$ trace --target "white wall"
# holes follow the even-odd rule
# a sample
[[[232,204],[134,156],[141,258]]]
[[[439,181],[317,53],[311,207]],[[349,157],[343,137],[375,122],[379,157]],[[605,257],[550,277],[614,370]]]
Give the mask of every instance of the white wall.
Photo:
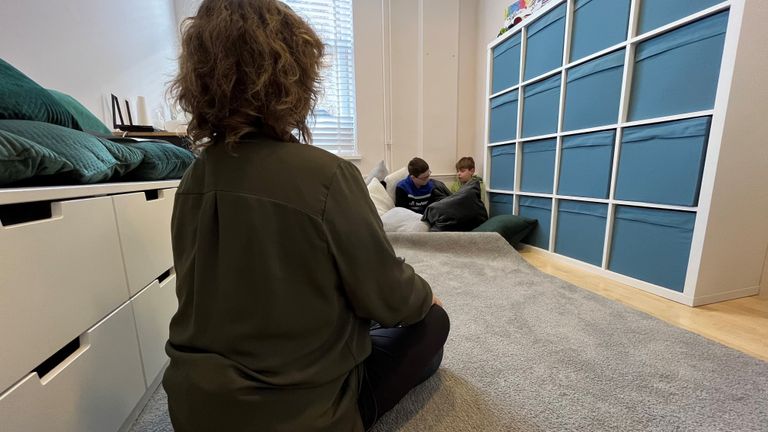
[[[385,159],[392,170],[402,167],[414,156],[424,157],[436,175],[453,173],[455,162],[459,156],[470,155],[475,145],[475,81],[477,0],[353,0],[354,4],[358,134],[358,146],[362,156],[361,169],[365,172],[381,159]]]
[[[402,167],[411,157],[420,156],[427,160],[435,174],[452,174],[457,157],[473,154],[474,149],[482,147],[482,140],[477,140],[475,117],[476,109],[476,72],[477,0],[353,0],[355,35],[355,67],[357,95],[357,129],[358,149],[363,158],[358,164],[363,172],[367,172],[380,160],[385,159],[391,168]],[[175,23],[167,30],[174,35],[166,38],[165,44],[176,43],[176,29],[181,20],[195,12],[201,0],[167,0],[164,4],[166,18],[169,13]]]
[[[475,160],[484,161],[485,112],[487,101],[486,85],[487,73],[487,45],[496,38],[504,20],[504,9],[513,1],[509,0],[479,0],[478,9],[478,18],[476,52],[476,73],[477,77],[475,99],[475,145],[473,149]],[[485,166],[482,171],[485,172]]]
[[[482,171],[482,98],[485,73],[484,58],[485,46],[495,35],[505,1],[461,0],[354,0],[358,144],[361,156],[360,167],[364,173],[384,158],[394,168],[402,166],[413,156],[425,157],[435,174],[451,174],[457,157],[473,155]],[[0,20],[0,52],[3,58],[44,86],[69,93],[109,124],[111,120],[104,98],[110,93],[133,100],[138,95],[146,95],[151,114],[164,99],[166,85],[176,71],[177,29],[180,21],[195,11],[200,0],[138,0],[131,2],[88,0],[57,2],[49,0],[29,0],[22,2],[5,2]]]
[[[485,76],[485,47],[497,32],[506,0],[353,0],[355,22],[358,147],[363,158],[359,165],[364,173],[384,158],[390,167],[403,167],[412,156],[425,157],[435,174],[451,174],[456,158],[467,155],[474,156],[482,173]],[[133,101],[137,95],[146,95],[151,114],[163,102],[166,85],[176,71],[177,30],[179,21],[195,12],[199,0],[137,0],[130,2],[83,0],[60,2],[48,0],[4,2],[0,23],[0,55],[42,85],[71,94],[109,125],[112,121],[104,98],[111,92]]]
[[[353,1],[353,17],[355,46],[356,114],[358,152],[364,156],[358,165],[365,175],[378,161],[386,159],[386,139],[385,94],[388,90],[385,85],[384,50],[385,37],[383,39],[384,25],[382,4],[381,0]]]
[[[73,96],[111,126],[111,114],[105,115],[104,97],[112,93],[132,101],[139,95],[146,96],[150,113],[164,100],[165,85],[176,70],[176,19],[172,0],[140,0],[124,1],[102,0],[70,0],[66,1],[38,0],[11,1],[5,0],[0,15],[0,56],[44,87],[60,90]]]

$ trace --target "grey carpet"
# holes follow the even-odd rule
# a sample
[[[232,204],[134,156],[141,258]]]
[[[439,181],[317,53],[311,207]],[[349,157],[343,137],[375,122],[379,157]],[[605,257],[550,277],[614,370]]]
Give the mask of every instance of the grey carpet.
[[[384,416],[375,428],[375,432],[412,431],[768,431],[768,364],[542,273],[529,265],[496,234],[476,233],[391,234],[394,249],[430,282],[451,316],[452,330],[445,348],[444,364],[437,375],[412,391],[395,409]],[[165,396],[160,389],[135,424],[134,431],[170,431],[165,405]]]

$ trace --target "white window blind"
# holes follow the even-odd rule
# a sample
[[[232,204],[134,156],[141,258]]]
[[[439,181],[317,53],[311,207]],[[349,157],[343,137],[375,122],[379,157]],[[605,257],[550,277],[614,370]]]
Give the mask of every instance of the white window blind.
[[[282,0],[310,23],[326,45],[325,67],[323,71],[323,91],[309,125],[312,129],[314,145],[340,155],[356,155],[354,62],[353,46],[352,0]]]

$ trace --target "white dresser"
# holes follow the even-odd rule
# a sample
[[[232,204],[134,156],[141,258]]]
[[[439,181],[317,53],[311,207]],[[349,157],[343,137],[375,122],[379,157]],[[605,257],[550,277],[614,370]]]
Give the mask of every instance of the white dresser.
[[[170,220],[177,181],[163,181],[0,190],[0,339],[4,343],[0,355],[0,432],[68,431],[75,432],[108,432],[127,427],[146,399],[156,388],[168,359],[164,351],[169,321],[177,307],[170,237]]]

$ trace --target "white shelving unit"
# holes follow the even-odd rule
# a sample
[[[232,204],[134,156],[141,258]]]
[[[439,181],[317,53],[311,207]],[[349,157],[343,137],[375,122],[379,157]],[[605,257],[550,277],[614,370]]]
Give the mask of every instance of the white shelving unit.
[[[514,214],[520,214],[521,200],[544,199],[551,203],[551,216],[548,221],[540,220],[540,225],[549,224],[548,240],[537,246],[564,259],[644,290],[692,306],[757,294],[768,243],[768,139],[761,126],[768,117],[768,90],[761,77],[768,76],[768,34],[762,29],[768,18],[768,3],[760,0],[731,0],[713,4],[712,0],[700,0],[700,10],[643,33],[639,33],[642,2],[651,0],[629,0],[626,40],[571,61],[575,9],[590,1],[576,0],[554,0],[532,18],[488,44],[487,59],[486,152],[484,161],[492,195],[514,197],[511,204]],[[638,91],[634,93],[637,46],[653,39],[722,19],[727,14],[727,22],[713,107],[636,119],[629,117],[633,100],[643,95]],[[698,183],[698,200],[685,204],[619,199],[617,193],[623,138],[628,128],[704,118],[709,118],[703,165]],[[623,229],[616,221],[617,212],[628,212],[634,209],[692,220],[689,247],[682,259],[686,268],[676,267],[683,276],[678,284],[657,283],[652,268],[644,268],[639,261],[637,275],[627,275],[612,268],[612,258],[636,246],[654,251],[654,239],[639,237],[634,244],[620,244],[614,235]],[[573,68],[623,50],[624,58],[617,118],[614,122],[572,130],[563,130],[568,85],[568,74]],[[607,197],[558,195],[564,138],[602,131],[615,131]],[[566,201],[585,205],[598,204],[606,209],[604,234],[599,240],[602,245],[602,257],[592,264],[557,253],[559,208]],[[565,6],[563,65],[525,80],[528,32],[540,19],[546,23]],[[525,93],[529,85],[559,76],[560,82],[556,132],[524,137]],[[531,191],[520,188],[525,168],[523,161],[525,145],[556,139],[551,191]],[[494,48],[507,49],[518,34],[520,38],[519,74],[514,85],[494,90]],[[496,188],[491,152],[514,148],[514,187]],[[492,103],[517,94],[516,118],[492,115]],[[497,140],[499,124],[510,129],[514,123],[514,133]],[[657,250],[662,256],[667,250],[660,243]],[[583,236],[585,241],[595,241],[594,237]],[[579,238],[580,233],[571,233],[573,238]]]

